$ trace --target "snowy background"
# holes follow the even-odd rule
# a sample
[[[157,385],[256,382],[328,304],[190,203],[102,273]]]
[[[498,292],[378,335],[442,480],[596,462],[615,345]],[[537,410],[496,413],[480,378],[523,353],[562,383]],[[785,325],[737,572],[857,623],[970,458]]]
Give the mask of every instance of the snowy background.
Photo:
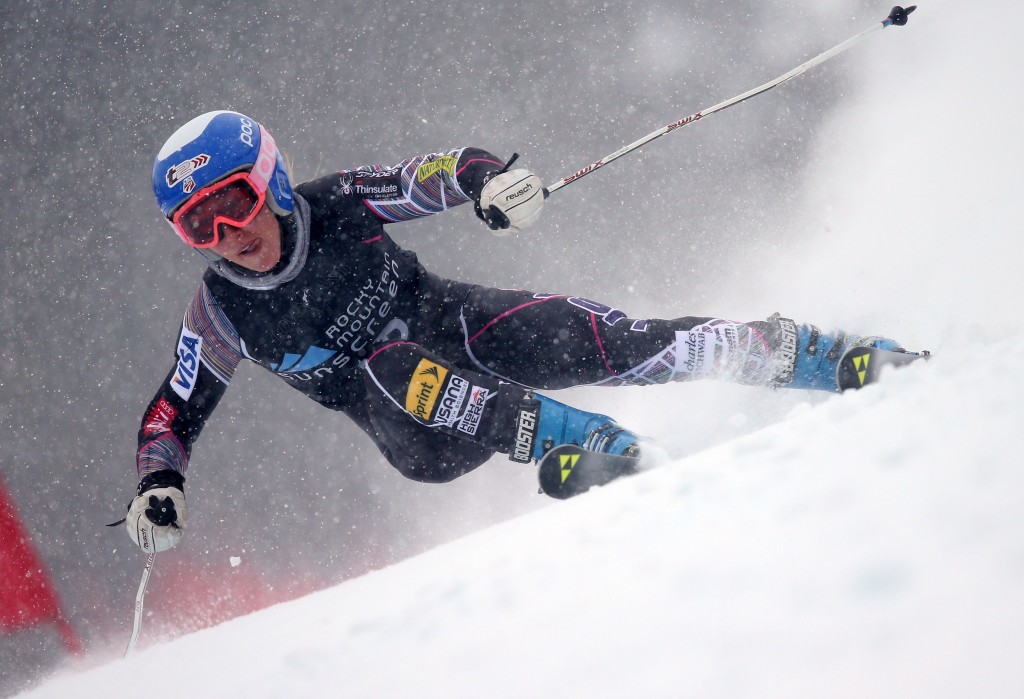
[[[518,240],[491,238],[468,210],[391,229],[435,271],[471,281],[587,295],[639,315],[713,314],[752,320],[780,311],[802,321],[886,334],[939,355],[872,390],[837,398],[714,384],[565,392],[562,398],[608,412],[660,442],[676,463],[566,504],[543,499],[530,472],[500,458],[452,485],[433,487],[406,482],[391,470],[357,431],[257,370],[242,371],[195,451],[189,482],[191,530],[183,547],[157,560],[140,657],[69,680],[84,697],[136,691],[147,667],[188,667],[188,691],[202,697],[204,680],[230,694],[293,695],[342,686],[354,696],[541,693],[669,695],[768,696],[1019,696],[1024,576],[1020,466],[1013,440],[1020,423],[1022,261],[1019,135],[1020,6],[998,0],[981,17],[971,4],[925,0],[906,28],[891,28],[792,83],[671,135],[557,194],[536,233]],[[148,185],[153,152],[178,125],[201,111],[227,106],[260,118],[291,157],[298,177],[468,143],[521,157],[547,180],[557,179],[659,126],[771,79],[883,17],[890,7],[859,1],[520,4],[508,7],[410,2],[357,5],[299,0],[286,10],[267,4],[13,3],[2,21],[0,151],[8,196],[0,221],[6,240],[0,373],[0,468],[88,649],[85,659],[65,666],[55,633],[45,629],[0,638],[0,690],[7,695],[53,671],[78,672],[116,658],[127,638],[142,559],[121,533],[101,526],[120,517],[132,491],[135,434],[142,410],[167,368],[180,316],[202,270],[160,221]],[[340,587],[167,644],[177,635],[350,578]],[[390,565],[475,532],[471,537],[399,565]],[[59,679],[41,694],[64,697]]]

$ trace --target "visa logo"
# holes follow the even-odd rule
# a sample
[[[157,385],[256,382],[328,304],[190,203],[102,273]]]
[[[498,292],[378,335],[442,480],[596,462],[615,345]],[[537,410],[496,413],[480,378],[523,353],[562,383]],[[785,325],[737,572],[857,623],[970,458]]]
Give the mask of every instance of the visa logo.
[[[171,386],[175,393],[184,401],[188,401],[193,391],[200,364],[202,337],[190,331],[187,327],[183,326],[177,349],[178,361],[176,370],[171,380]]]

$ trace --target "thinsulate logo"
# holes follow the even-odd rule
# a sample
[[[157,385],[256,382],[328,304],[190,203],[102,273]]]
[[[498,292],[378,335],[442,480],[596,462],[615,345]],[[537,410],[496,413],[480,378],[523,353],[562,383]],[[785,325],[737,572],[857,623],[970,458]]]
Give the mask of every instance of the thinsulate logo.
[[[421,359],[414,372],[408,387],[405,404],[406,410],[415,416],[425,421],[430,420],[444,381],[449,373],[447,369],[427,359]]]

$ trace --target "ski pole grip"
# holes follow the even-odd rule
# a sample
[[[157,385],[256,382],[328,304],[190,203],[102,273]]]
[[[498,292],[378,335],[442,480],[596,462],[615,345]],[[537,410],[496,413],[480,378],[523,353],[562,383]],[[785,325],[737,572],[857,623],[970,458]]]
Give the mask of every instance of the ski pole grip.
[[[892,25],[903,26],[907,24],[909,14],[916,10],[918,6],[911,6],[905,9],[900,6],[894,6],[888,17]]]
[[[150,495],[148,503],[149,507],[145,510],[145,514],[154,525],[161,526],[176,525],[178,516],[173,501],[170,497],[166,497],[161,500],[157,495]]]

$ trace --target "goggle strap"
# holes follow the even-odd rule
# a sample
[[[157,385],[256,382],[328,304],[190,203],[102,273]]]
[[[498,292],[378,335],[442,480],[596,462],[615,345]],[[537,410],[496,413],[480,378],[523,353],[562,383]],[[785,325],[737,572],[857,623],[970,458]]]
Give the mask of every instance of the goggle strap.
[[[276,144],[271,136],[264,127],[260,124],[260,149],[256,162],[251,171],[250,177],[258,192],[265,192],[276,166],[277,153]]]

